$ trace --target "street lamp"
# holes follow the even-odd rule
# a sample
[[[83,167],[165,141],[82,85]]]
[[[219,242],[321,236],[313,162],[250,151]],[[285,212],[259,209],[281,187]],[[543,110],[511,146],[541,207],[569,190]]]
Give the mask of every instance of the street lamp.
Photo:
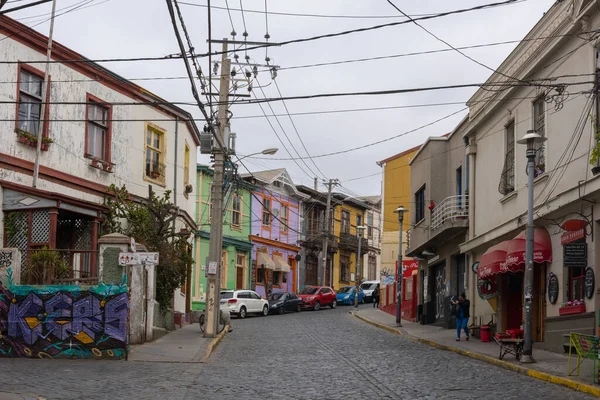
[[[393,212],[398,214],[399,230],[399,241],[398,256],[397,279],[397,288],[396,311],[396,322],[397,326],[402,327],[401,316],[402,287],[402,235],[404,212],[408,211],[402,206],[400,206]]]
[[[526,135],[516,143],[527,145],[527,149],[526,153],[527,161],[528,189],[528,206],[526,236],[526,257],[525,280],[525,293],[524,338],[523,357],[521,357],[521,362],[528,363],[535,362],[532,355],[533,340],[532,331],[533,283],[533,271],[534,229],[533,221],[534,183],[534,178],[536,150],[536,145],[544,142],[548,139],[540,135],[534,130],[528,130]]]
[[[355,286],[355,293],[354,304],[355,308],[358,308],[359,286],[360,284],[360,279],[361,255],[362,232],[367,228],[364,226],[357,226],[358,243],[357,262],[356,267]]]
[[[279,148],[269,148],[265,149],[260,152],[253,153],[242,157],[237,160],[240,161],[248,157],[249,157],[261,154],[264,155],[273,155],[277,153],[278,149]]]

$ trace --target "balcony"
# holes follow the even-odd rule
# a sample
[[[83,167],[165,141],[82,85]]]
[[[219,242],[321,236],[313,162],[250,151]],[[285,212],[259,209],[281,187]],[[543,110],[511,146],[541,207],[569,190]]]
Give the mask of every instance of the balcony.
[[[430,230],[432,233],[445,229],[445,227],[454,227],[452,226],[464,227],[468,227],[468,196],[464,195],[459,196],[451,196],[446,198],[432,209],[431,216]]]
[[[348,233],[341,232],[340,237],[340,243],[339,245],[340,249],[354,251],[358,251],[358,236]],[[361,251],[368,252],[368,239],[363,237],[361,243]]]
[[[468,228],[468,196],[452,196],[446,198],[432,209],[429,219],[429,228],[425,229],[413,230],[409,237],[406,251],[406,255],[410,257],[421,256],[424,250],[433,249],[445,244],[450,240],[460,240],[460,234],[465,232]]]

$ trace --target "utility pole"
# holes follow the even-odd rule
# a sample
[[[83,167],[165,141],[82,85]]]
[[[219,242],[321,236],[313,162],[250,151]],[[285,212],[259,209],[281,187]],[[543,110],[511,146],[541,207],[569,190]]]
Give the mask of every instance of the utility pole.
[[[47,105],[47,101],[49,97],[47,92],[48,84],[49,71],[51,58],[53,38],[53,34],[56,6],[56,0],[53,0],[52,5],[47,51],[44,77],[41,92],[42,103],[41,106],[39,123],[37,135],[36,153],[34,167],[32,186],[33,188],[37,188],[37,182],[39,174],[40,161],[43,132],[46,117],[45,112]]]
[[[225,131],[227,124],[228,102],[231,61],[227,58],[228,42],[225,38],[222,45],[222,63],[220,83],[218,117],[219,123],[213,148],[214,164],[214,176],[211,188],[211,224],[209,250],[209,261],[207,279],[208,285],[206,307],[207,315],[205,337],[217,337],[220,315],[220,289],[222,260],[223,201],[224,163],[227,150],[225,140]]]
[[[355,308],[358,308],[359,298],[358,300],[359,294],[360,277],[361,261],[361,253],[362,233],[364,229],[364,226],[357,226],[358,245],[357,258],[356,270],[355,283],[355,293],[354,304]]]
[[[328,253],[328,242],[330,234],[330,212],[331,204],[332,188],[339,181],[336,179],[331,179],[324,184],[328,187],[327,203],[325,215],[325,220],[324,233],[325,231],[323,247],[322,270],[322,274],[323,279],[322,280],[321,285],[325,286],[327,270],[326,272]]]

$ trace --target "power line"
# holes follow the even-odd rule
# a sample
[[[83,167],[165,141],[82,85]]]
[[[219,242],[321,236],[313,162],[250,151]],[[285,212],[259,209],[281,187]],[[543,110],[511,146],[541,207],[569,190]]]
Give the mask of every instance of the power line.
[[[248,9],[244,9],[243,11],[247,13],[253,13],[284,16],[301,17],[326,18],[347,19],[396,19],[403,18],[396,15],[340,15],[305,13],[295,13],[283,12],[265,11]],[[207,5],[187,2],[180,2],[180,4],[197,7],[207,7]],[[226,9],[225,7],[220,7],[212,6],[212,8],[216,9],[232,11],[242,11],[242,10],[233,8]],[[427,16],[436,15],[436,13],[430,13],[426,14],[414,14],[414,16]],[[528,0],[518,0],[514,3],[520,3]],[[506,5],[512,5],[512,3]]]
[[[303,43],[328,38],[344,36],[350,34],[371,31],[410,23],[413,21],[405,20],[404,21],[394,22],[368,27],[360,28],[339,32],[320,35],[304,38],[294,39],[273,44],[262,45],[258,45],[246,48],[246,50],[252,50],[270,46],[282,46],[290,44]],[[433,15],[416,18],[411,19],[414,21],[427,20],[458,14],[502,6],[512,4],[519,0],[507,0],[501,2],[491,3],[463,9],[454,10]],[[202,54],[198,57],[205,57],[209,54]],[[212,55],[224,54],[222,52],[217,52]]]
[[[13,7],[13,8],[6,9],[4,10],[0,10],[0,15],[3,15],[12,12],[20,10],[29,8],[46,3],[51,1],[53,0],[39,0],[32,3],[27,4]]]

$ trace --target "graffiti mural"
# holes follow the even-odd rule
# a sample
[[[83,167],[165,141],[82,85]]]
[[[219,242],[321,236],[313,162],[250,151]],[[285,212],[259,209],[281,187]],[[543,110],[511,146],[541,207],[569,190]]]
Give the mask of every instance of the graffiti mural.
[[[98,358],[123,359],[127,357],[128,314],[129,300],[125,277],[121,285],[75,286],[29,286],[12,284],[11,270],[7,269],[8,284],[0,283],[0,357],[67,358]]]

